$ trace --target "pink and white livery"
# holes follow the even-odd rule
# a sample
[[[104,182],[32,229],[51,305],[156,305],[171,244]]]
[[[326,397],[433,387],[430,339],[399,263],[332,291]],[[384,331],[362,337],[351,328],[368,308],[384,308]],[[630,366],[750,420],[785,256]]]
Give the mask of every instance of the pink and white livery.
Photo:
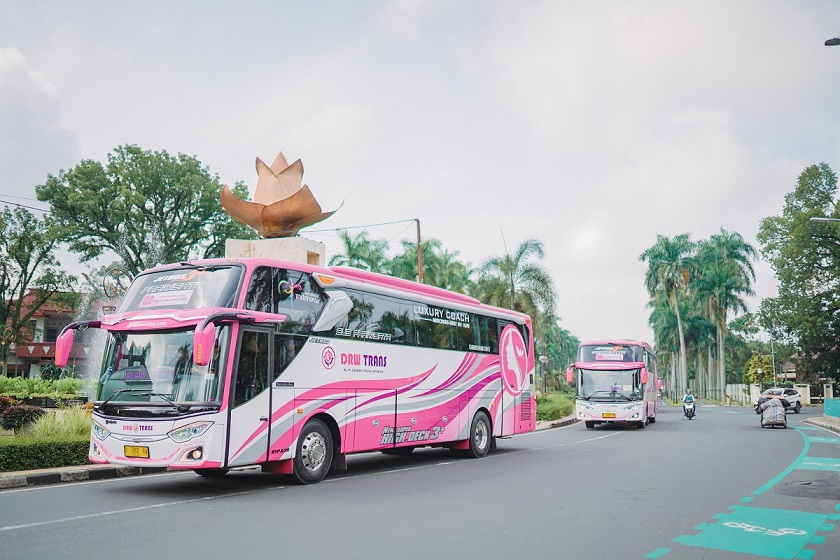
[[[655,355],[650,345],[643,341],[609,339],[580,343],[577,361],[567,369],[567,381],[577,387],[576,406],[577,418],[585,423],[586,428],[593,428],[600,423],[619,422],[629,422],[642,429],[649,423],[656,423],[661,382],[657,374]]]
[[[99,320],[70,324],[59,336],[56,361],[61,365],[67,361],[75,329],[101,328],[109,333],[94,407],[89,459],[97,463],[191,469],[204,476],[219,476],[236,467],[259,464],[265,472],[292,474],[301,484],[321,481],[331,468],[345,470],[347,454],[372,451],[406,455],[419,446],[440,446],[467,457],[484,457],[499,438],[535,429],[533,337],[530,317],[482,304],[474,298],[418,283],[351,268],[324,268],[269,259],[219,259],[167,265],[137,275],[116,312]]]

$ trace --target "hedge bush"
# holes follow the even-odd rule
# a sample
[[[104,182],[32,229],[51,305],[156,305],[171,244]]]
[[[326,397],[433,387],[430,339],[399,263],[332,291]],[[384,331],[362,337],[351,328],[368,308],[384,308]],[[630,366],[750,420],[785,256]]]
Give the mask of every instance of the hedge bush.
[[[555,393],[548,393],[537,397],[537,420],[542,421],[548,421],[560,419],[570,415],[574,412],[574,404],[567,396]]]
[[[0,439],[0,472],[5,472],[89,464],[88,456],[89,438],[72,440],[62,439],[1,438]]]

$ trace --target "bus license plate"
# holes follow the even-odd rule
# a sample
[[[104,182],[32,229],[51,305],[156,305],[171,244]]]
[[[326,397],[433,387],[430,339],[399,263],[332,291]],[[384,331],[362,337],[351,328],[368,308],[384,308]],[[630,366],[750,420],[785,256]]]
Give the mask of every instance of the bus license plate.
[[[124,451],[125,457],[140,458],[144,458],[148,459],[150,457],[149,452],[149,446],[124,446]]]
[[[611,412],[606,412],[602,413],[602,418],[615,418],[615,413]]]

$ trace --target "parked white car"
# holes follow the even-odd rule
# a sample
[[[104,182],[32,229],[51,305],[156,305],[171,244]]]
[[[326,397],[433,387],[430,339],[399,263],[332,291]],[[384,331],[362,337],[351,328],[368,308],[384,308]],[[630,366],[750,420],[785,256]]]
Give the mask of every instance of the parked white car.
[[[769,396],[771,395],[780,397],[785,399],[790,403],[790,407],[785,411],[792,409],[795,413],[799,413],[801,409],[801,397],[795,389],[789,388],[780,388],[776,387],[765,390],[762,394],[762,396]]]

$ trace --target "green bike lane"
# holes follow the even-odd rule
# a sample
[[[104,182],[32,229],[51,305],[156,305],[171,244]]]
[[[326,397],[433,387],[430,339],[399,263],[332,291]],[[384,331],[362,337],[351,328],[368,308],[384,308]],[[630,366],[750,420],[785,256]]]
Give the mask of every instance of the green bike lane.
[[[667,560],[703,558],[745,559],[758,557],[788,560],[837,560],[840,556],[840,480],[840,434],[799,421],[788,415],[788,429],[797,431],[803,439],[803,447],[798,457],[782,472],[708,521],[695,526],[692,532],[677,536],[672,542],[645,555],[647,559],[663,558]]]

